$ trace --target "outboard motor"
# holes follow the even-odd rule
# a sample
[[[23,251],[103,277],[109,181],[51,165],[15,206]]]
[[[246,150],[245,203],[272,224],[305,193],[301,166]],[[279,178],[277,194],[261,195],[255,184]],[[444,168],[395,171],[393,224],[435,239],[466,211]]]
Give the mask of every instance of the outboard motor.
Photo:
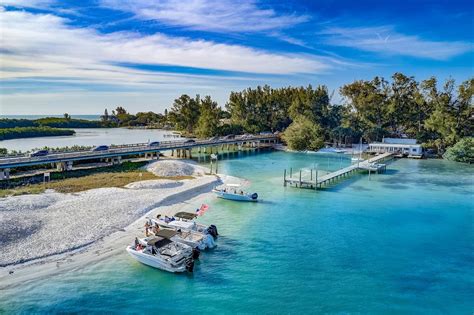
[[[211,224],[210,227],[212,227],[214,229],[216,237],[217,236],[219,235],[217,229],[216,225]]]
[[[192,273],[194,268],[194,260],[191,258],[189,258],[186,262],[186,269],[187,271]]]
[[[251,196],[252,199],[255,200],[258,198],[258,194],[257,193],[253,193]]]
[[[216,226],[214,225],[210,225],[207,229],[207,233],[211,235],[214,239],[216,239],[218,235]]]
[[[198,259],[200,255],[200,250],[196,247],[197,248],[193,248],[193,252],[192,255],[193,259]]]

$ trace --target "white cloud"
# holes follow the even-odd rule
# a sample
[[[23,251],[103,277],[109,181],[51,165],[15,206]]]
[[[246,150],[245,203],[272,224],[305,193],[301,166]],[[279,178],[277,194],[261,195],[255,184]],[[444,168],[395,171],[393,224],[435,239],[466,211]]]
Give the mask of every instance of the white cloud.
[[[325,36],[324,42],[329,45],[350,47],[362,50],[393,55],[401,55],[440,60],[445,60],[472,50],[472,44],[461,42],[432,41],[423,39],[418,36],[401,34],[395,31],[393,27],[386,26],[380,27],[363,27],[355,28],[333,27],[327,28],[319,33]]]
[[[230,45],[201,40],[193,40],[180,37],[174,38],[161,34],[143,36],[137,33],[121,32],[102,34],[91,28],[77,28],[67,25],[67,19],[48,14],[34,14],[22,11],[0,11],[0,17],[2,32],[1,45],[2,78],[29,77],[75,77],[94,80],[95,79],[131,82],[156,80],[157,73],[135,70],[115,65],[121,63],[173,65],[190,67],[269,74],[319,73],[329,68],[329,63],[326,59],[316,60],[314,56],[287,54],[277,54],[238,45]],[[170,76],[165,76],[163,80],[168,80]]]
[[[0,0],[0,6],[11,6],[23,8],[23,7],[28,8],[44,8],[50,6],[56,0]]]
[[[155,20],[168,25],[184,27],[191,29],[220,32],[256,32],[289,28],[297,24],[305,22],[309,20],[308,16],[295,14],[283,15],[279,14],[270,8],[260,8],[254,0],[242,0],[238,1],[228,0],[165,0],[159,1],[137,0],[101,0],[101,4],[106,7],[132,13],[138,18],[146,20]]]

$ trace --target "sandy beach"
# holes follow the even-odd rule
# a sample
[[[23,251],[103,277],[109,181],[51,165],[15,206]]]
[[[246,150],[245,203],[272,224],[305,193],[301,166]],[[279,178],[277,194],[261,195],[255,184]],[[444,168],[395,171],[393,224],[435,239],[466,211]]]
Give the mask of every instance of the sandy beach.
[[[146,216],[158,214],[171,215],[179,211],[193,211],[208,195],[214,186],[228,180],[235,181],[239,179],[204,174],[205,169],[190,161],[176,161],[164,160],[162,166],[174,169],[173,174],[192,175],[196,178],[176,181],[159,179],[132,183],[123,188],[100,188],[73,194],[62,194],[51,191],[42,194],[10,197],[0,200],[0,231],[1,237],[0,266],[0,281],[2,288],[46,273],[57,272],[66,268],[75,268],[108,255],[118,254],[137,235],[143,234],[143,220]],[[152,171],[163,172],[158,162],[147,167]]]

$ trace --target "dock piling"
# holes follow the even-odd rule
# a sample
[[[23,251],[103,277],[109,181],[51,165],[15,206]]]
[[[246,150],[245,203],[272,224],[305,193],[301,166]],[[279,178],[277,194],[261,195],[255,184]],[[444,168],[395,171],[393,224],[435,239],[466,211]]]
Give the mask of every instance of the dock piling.
[[[284,186],[286,187],[288,183],[300,188],[306,188],[317,189],[329,184],[334,183],[360,170],[364,170],[368,171],[369,179],[371,181],[372,171],[381,172],[386,172],[386,165],[376,163],[392,157],[392,153],[385,153],[370,159],[343,168],[319,177],[318,170],[315,170],[315,179],[313,182],[313,169],[310,170],[310,179],[304,179],[302,175],[302,171],[300,168],[298,180],[291,175],[293,171],[290,167],[290,177],[287,178],[287,169],[284,170]]]

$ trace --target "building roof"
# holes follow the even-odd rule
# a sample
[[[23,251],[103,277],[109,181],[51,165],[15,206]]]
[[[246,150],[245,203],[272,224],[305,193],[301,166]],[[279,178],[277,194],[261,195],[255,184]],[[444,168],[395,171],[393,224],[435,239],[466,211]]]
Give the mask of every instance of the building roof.
[[[416,139],[402,138],[384,138],[382,142],[388,144],[417,144],[417,143]]]
[[[419,144],[401,144],[383,143],[370,143],[369,146],[384,147],[421,147],[421,145]]]

